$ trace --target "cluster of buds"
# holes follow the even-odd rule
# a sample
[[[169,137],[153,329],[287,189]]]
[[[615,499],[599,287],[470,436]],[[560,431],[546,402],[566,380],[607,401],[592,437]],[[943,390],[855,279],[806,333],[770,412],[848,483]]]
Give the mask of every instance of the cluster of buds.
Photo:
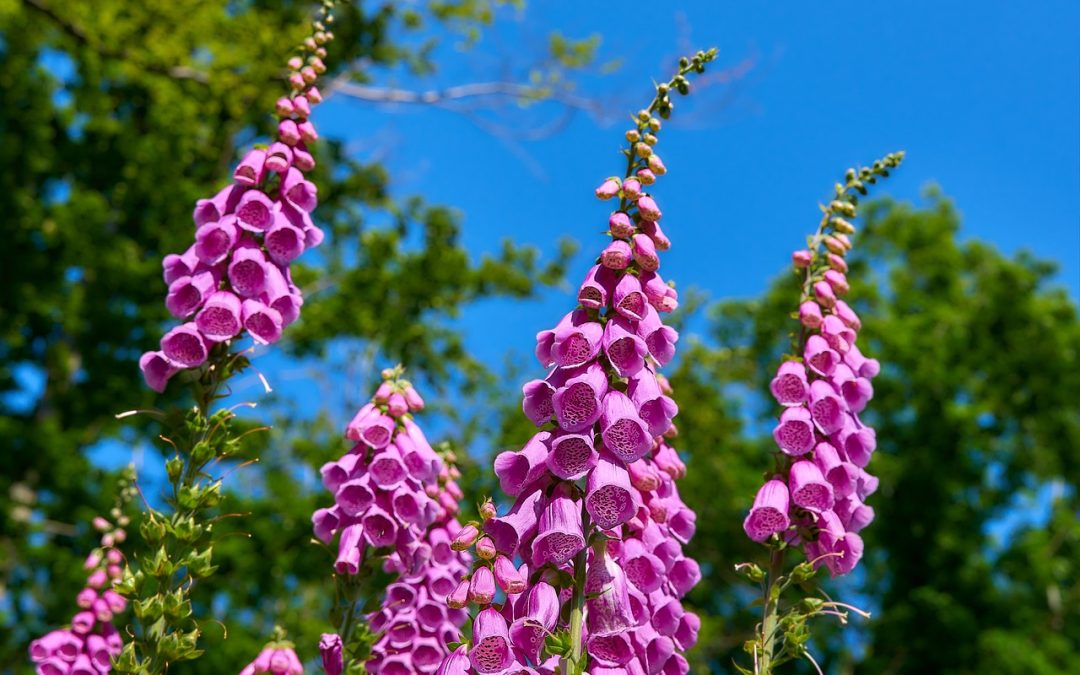
[[[674,483],[687,469],[664,439],[677,433],[672,421],[678,410],[666,381],[656,370],[673,359],[678,333],[660,318],[677,307],[677,293],[659,277],[659,254],[672,244],[660,227],[661,211],[648,189],[667,170],[654,149],[661,123],[652,113],[662,109],[671,88],[686,93],[685,75],[702,70],[714,51],[683,60],[677,78],[659,88],[653,105],[637,114],[635,128],[627,132],[627,176],[606,179],[596,192],[599,199],[620,199],[608,221],[611,240],[579,288],[578,307],[537,337],[536,355],[543,366],[553,368],[547,377],[524,385],[523,411],[540,430],[521,450],[499,453],[493,464],[503,492],[516,500],[501,516],[491,502],[484,504],[482,529],[467,524],[453,546],[474,549],[478,561],[469,580],[460,584],[448,600],[451,607],[478,606],[470,639],[445,660],[439,674],[492,673],[686,673],[690,667],[680,653],[695,642],[700,621],[681,607],[679,599],[702,577],[697,564],[682,553],[682,546],[694,533],[695,514],[680,500]]]
[[[182,322],[163,335],[159,350],[147,352],[140,357],[140,367],[148,385],[157,392],[163,391],[171,377],[181,370],[199,367],[207,361],[214,347],[238,339],[245,331],[257,344],[271,344],[280,339],[284,327],[297,319],[303,302],[301,292],[292,282],[289,264],[307,249],[321,244],[323,233],[313,222],[310,214],[317,205],[316,186],[304,177],[316,164],[307,146],[319,137],[310,119],[312,107],[323,99],[315,83],[324,71],[325,45],[332,37],[323,23],[332,21],[330,1],[323,3],[322,18],[314,22],[313,35],[304,42],[303,55],[289,59],[291,94],[278,100],[275,110],[280,119],[275,143],[250,150],[235,169],[232,182],[212,198],[199,200],[194,211],[195,241],[183,254],[170,254],[163,259],[164,279],[169,289],[164,303],[171,314]]]
[[[303,675],[304,669],[302,664],[295,651],[294,644],[286,639],[283,628],[275,627],[273,640],[267,643],[255,659],[241,670],[239,675],[259,675],[263,674],[280,675]]]
[[[880,372],[879,362],[862,354],[855,341],[862,322],[854,310],[842,299],[849,291],[846,257],[855,228],[848,219],[856,216],[856,193],[866,194],[865,184],[875,182],[901,163],[904,153],[889,155],[862,171],[848,170],[844,184],[836,184],[836,197],[826,208],[817,233],[810,240],[810,247],[793,253],[793,265],[804,280],[798,315],[802,326],[796,342],[797,355],[783,362],[771,384],[771,392],[783,409],[772,435],[779,449],[777,469],[759,490],[743,527],[753,541],[803,545],[807,559],[827,567],[833,576],[850,573],[863,555],[863,541],[858,533],[874,519],[874,510],[863,502],[877,489],[878,480],[865,470],[876,447],[876,431],[859,418],[873,394],[871,380]]]
[[[121,478],[117,505],[110,512],[110,518],[96,516],[91,523],[100,534],[100,546],[90,553],[84,564],[87,575],[85,587],[77,594],[76,603],[79,608],[68,627],[55,630],[32,642],[29,649],[29,654],[36,667],[36,672],[42,675],[64,675],[70,673],[90,675],[111,672],[113,658],[121,653],[123,646],[122,636],[112,624],[113,618],[127,609],[127,600],[112,588],[113,584],[122,577],[124,556],[117,547],[126,540],[129,520],[121,508],[135,493],[133,470],[128,469]]]
[[[318,510],[312,517],[316,536],[328,545],[338,536],[338,555],[334,570],[340,575],[359,576],[372,555],[380,558],[385,571],[398,575],[398,580],[387,588],[381,608],[368,617],[369,628],[380,634],[366,667],[369,672],[390,673],[433,672],[447,653],[446,645],[460,639],[460,627],[468,617],[461,610],[448,610],[444,601],[467,571],[467,556],[450,548],[461,527],[456,517],[462,493],[456,481],[460,476],[451,453],[446,453],[447,462],[432,448],[411,414],[424,408],[424,402],[410,383],[402,378],[402,367],[382,371],[383,379],[372,400],[361,409],[347,427],[346,436],[357,443],[346,456],[321,468],[323,483],[335,496],[335,506]],[[336,675],[334,654],[340,652],[341,638],[331,634],[324,636],[326,673]]]

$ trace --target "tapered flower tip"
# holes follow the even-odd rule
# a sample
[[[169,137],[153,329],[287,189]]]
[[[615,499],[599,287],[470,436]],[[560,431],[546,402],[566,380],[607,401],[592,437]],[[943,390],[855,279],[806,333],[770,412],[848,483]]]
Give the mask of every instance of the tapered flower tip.
[[[520,542],[537,527],[540,506],[544,491],[538,488],[527,494],[519,497],[507,515],[486,520],[484,524],[484,530],[492,538],[498,551],[507,555],[514,555]]]
[[[523,385],[523,411],[530,420],[538,427],[549,422],[554,413],[552,398],[555,391],[554,387],[544,380],[533,380]]]
[[[469,597],[469,601],[478,605],[488,605],[493,601],[496,591],[496,585],[494,576],[491,569],[486,566],[480,566],[474,572],[470,580]]]
[[[588,476],[585,503],[586,509],[597,526],[603,529],[612,529],[630,520],[640,504],[638,493],[631,484],[629,474],[623,462],[606,452],[600,453],[597,465]]]
[[[161,341],[161,350],[165,357],[176,366],[187,368],[197,367],[206,361],[208,353],[208,348],[205,340],[194,322],[189,322],[174,328],[164,335]]]
[[[582,525],[580,504],[569,496],[566,490],[560,486],[550,497],[539,517],[537,535],[533,541],[532,552],[532,561],[535,566],[551,564],[557,567],[566,564],[580,551],[585,548],[586,544]]]
[[[567,480],[576,480],[582,477],[596,465],[598,454],[594,448],[591,434],[578,434],[562,433],[551,440],[551,452],[546,457],[546,466],[555,476]]]
[[[642,218],[646,220],[657,221],[661,219],[662,214],[656,202],[650,197],[646,195],[641,197],[637,200],[637,207]]]
[[[663,231],[659,223],[652,221],[644,221],[642,224],[642,231],[652,242],[656,250],[661,251],[669,250],[671,246],[671,241]],[[655,263],[656,267],[660,266],[658,257]],[[644,265],[640,260],[638,265]]]
[[[780,449],[788,455],[797,456],[807,453],[815,444],[815,435],[810,411],[803,407],[791,407],[785,409],[781,416],[778,424],[773,431],[773,437]]]
[[[522,450],[517,452],[505,451],[499,454],[494,460],[494,468],[502,489],[507,495],[516,496],[526,487],[532,483],[543,474],[545,463],[549,453],[547,445],[551,436],[550,432],[538,432],[526,444]]]
[[[818,328],[822,322],[822,315],[819,304],[811,300],[807,300],[800,305],[799,310],[799,320],[805,326],[812,329]]]
[[[553,405],[559,425],[565,431],[578,432],[591,427],[601,416],[601,401],[608,388],[607,375],[599,364],[593,363],[582,373],[568,380],[553,396]]]
[[[469,657],[468,646],[463,644],[448,655],[444,659],[437,670],[435,675],[470,675],[471,662]]]
[[[643,289],[639,277],[629,274],[624,274],[615,285],[612,295],[612,301],[615,312],[625,318],[635,322],[640,321],[645,318],[649,301]]]
[[[473,624],[473,646],[469,653],[469,660],[473,668],[480,673],[497,673],[506,669],[514,662],[506,620],[498,610],[487,608],[478,613]]]
[[[826,480],[819,467],[814,462],[803,460],[794,463],[791,467],[789,477],[789,488],[791,499],[797,506],[813,512],[820,512],[832,508],[834,500],[832,485]]]
[[[774,534],[786,530],[790,523],[788,515],[789,501],[789,490],[782,480],[773,479],[766,482],[759,490],[755,498],[753,506],[744,522],[744,530],[750,539],[759,542],[763,542]]]
[[[601,435],[605,445],[616,457],[625,462],[632,462],[643,456],[652,446],[652,437],[646,424],[641,418],[633,401],[620,391],[612,389],[604,396],[601,420]]]
[[[644,366],[644,359],[648,349],[644,340],[636,334],[636,329],[628,320],[621,316],[617,316],[607,322],[602,343],[604,351],[616,372],[620,377],[629,377],[638,373]]]
[[[775,378],[771,381],[770,388],[773,395],[780,404],[786,406],[791,406],[803,404],[808,400],[809,390],[805,368],[801,363],[794,361],[786,361],[780,367]]]
[[[218,291],[209,296],[200,312],[196,315],[195,323],[199,330],[206,339],[212,342],[222,342],[236,336],[241,331],[241,301],[236,295],[227,291]]]
[[[284,323],[281,315],[276,309],[266,306],[262,301],[247,299],[242,302],[242,319],[244,328],[248,331],[256,342],[260,344],[272,344],[279,340],[282,334]]]
[[[598,265],[594,265],[587,273],[579,288],[578,301],[583,307],[590,309],[599,309],[605,307],[616,283],[614,272],[609,268]]]
[[[339,635],[335,633],[324,633],[321,637],[319,645],[320,654],[325,675],[340,675],[344,669],[343,656],[343,646],[342,641]]]
[[[145,353],[140,357],[139,366],[147,385],[153,390],[159,393],[163,392],[167,385],[168,381],[179,369],[160,351],[151,351]]]

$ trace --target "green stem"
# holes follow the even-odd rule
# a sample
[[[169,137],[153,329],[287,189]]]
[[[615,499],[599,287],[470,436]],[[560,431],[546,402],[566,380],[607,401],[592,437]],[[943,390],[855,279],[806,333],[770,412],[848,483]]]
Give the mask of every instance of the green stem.
[[[764,606],[762,627],[760,660],[756,669],[756,675],[771,675],[776,641],[776,632],[779,614],[780,579],[783,573],[784,565],[784,549],[777,549],[772,552],[764,589]]]
[[[586,567],[588,548],[587,546],[574,557],[574,582],[569,621],[571,648],[571,658],[563,660],[562,672],[566,675],[578,675],[584,671],[583,644],[583,635]]]

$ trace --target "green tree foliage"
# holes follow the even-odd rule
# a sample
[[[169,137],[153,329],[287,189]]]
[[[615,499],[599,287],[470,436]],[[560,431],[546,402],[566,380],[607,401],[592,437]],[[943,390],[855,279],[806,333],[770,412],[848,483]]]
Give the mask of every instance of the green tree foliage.
[[[0,166],[0,205],[5,221],[0,263],[0,541],[0,665],[22,663],[29,638],[69,619],[81,578],[81,558],[92,546],[87,521],[112,503],[104,474],[89,462],[85,450],[121,432],[113,414],[157,401],[142,384],[135,363],[139,353],[157,342],[165,315],[160,260],[165,253],[181,251],[191,242],[193,202],[220,189],[239,152],[271,131],[273,100],[285,90],[281,68],[305,29],[308,3],[274,0],[257,2],[0,0]],[[526,298],[541,284],[561,278],[562,260],[542,265],[534,251],[508,245],[491,257],[474,261],[460,245],[460,218],[453,211],[412,198],[396,201],[385,168],[351,161],[337,144],[319,142],[320,223],[330,224],[331,242],[319,273],[297,274],[310,299],[304,320],[283,348],[319,355],[331,337],[371,343],[384,360],[399,360],[473,386],[488,377],[444,324],[465,302],[498,295]],[[254,654],[275,615],[289,614],[294,625],[306,619],[307,632],[293,631],[299,640],[318,632],[317,613],[295,609],[315,593],[326,563],[308,543],[308,518],[314,498],[298,486],[296,457],[279,449],[263,471],[242,474],[261,488],[233,497],[232,511],[253,516],[219,547],[221,574],[201,597],[230,625],[229,640],[198,672],[229,672]],[[364,63],[355,79],[372,80],[383,69],[404,66],[419,74],[434,71],[432,27],[448,21],[452,34],[489,23],[495,3],[469,0],[412,5],[406,13],[395,2],[341,4],[328,63],[332,73]],[[335,436],[323,431],[322,459],[342,449]],[[136,443],[144,434],[126,421],[125,442]]]
[[[1080,329],[1075,302],[1050,282],[1055,266],[1022,253],[1010,259],[983,242],[958,240],[960,217],[949,201],[932,190],[926,208],[884,201],[866,208],[866,222],[856,237],[851,298],[864,319],[864,352],[884,362],[867,417],[879,432],[873,471],[881,476],[881,491],[870,499],[878,518],[866,531],[866,573],[831,585],[835,594],[869,606],[876,616],[855,641],[825,631],[815,645],[826,672],[908,673],[1080,673],[1075,657],[1080,609],[1077,479],[1080,474]],[[692,546],[708,573],[691,599],[709,615],[694,672],[727,670],[757,618],[731,567],[761,554],[741,533],[741,521],[769,462],[771,413],[766,386],[788,342],[797,279],[785,275],[759,300],[722,302],[713,307],[709,345],[699,343],[686,350],[672,383],[681,402],[678,446],[690,454],[690,473],[679,486],[685,500],[699,510],[699,530]],[[1050,511],[1046,523],[1033,514]]]

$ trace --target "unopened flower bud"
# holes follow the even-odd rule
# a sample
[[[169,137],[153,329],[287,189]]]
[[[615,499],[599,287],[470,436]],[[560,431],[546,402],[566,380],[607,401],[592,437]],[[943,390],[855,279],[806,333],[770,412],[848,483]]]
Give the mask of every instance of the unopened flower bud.
[[[811,265],[813,258],[811,251],[803,249],[793,252],[792,257],[792,262],[796,268],[806,268]]]
[[[287,97],[280,97],[275,104],[275,111],[279,117],[287,117],[294,113],[294,107],[292,101]]]
[[[479,512],[483,520],[488,520],[497,516],[497,510],[492,500],[488,498],[480,505]]]
[[[309,117],[311,113],[311,105],[307,98],[303,96],[296,96],[292,101],[296,114],[303,118]]]
[[[318,74],[322,74],[326,72],[327,68],[321,58],[316,56],[309,59],[309,64],[314,71]]]
[[[830,308],[835,304],[837,298],[831,286],[825,281],[818,281],[813,286],[814,296],[823,307]]]
[[[618,193],[620,188],[620,181],[616,178],[608,178],[594,191],[598,199],[605,200],[615,197]]]
[[[832,236],[826,236],[823,241],[826,247],[831,253],[842,256],[846,253],[846,249],[840,240]]]
[[[625,136],[628,142],[632,143],[636,143],[641,140],[641,136],[638,130],[634,129],[631,129],[626,132]]]
[[[852,247],[852,243],[850,239],[847,234],[841,233],[836,233],[835,237],[842,245],[846,250],[850,250]]]
[[[451,543],[451,548],[455,551],[464,551],[471,547],[477,540],[479,536],[479,530],[475,525],[469,524],[462,527]]]
[[[92,523],[93,527],[99,531],[104,532],[111,528],[111,524],[106,518],[99,516],[93,517]]]
[[[494,559],[497,553],[493,540],[489,537],[485,536],[476,541],[476,550],[477,554],[481,559],[488,560]]]
[[[635,178],[629,178],[623,181],[622,190],[623,197],[629,200],[636,200],[641,194],[641,185],[639,180]]]
[[[298,72],[292,74],[288,77],[288,81],[291,87],[296,90],[300,90],[304,88],[305,82],[302,75]]]
[[[636,154],[640,157],[645,158],[649,157],[652,153],[652,147],[647,144],[643,142],[639,142],[634,145],[634,150]]]
[[[831,269],[824,273],[824,279],[829,285],[837,296],[845,295],[849,290],[849,285],[844,274],[835,270]]]
[[[390,383],[385,381],[380,384],[375,393],[373,399],[377,403],[386,403],[393,392],[393,388]]]
[[[469,594],[468,596],[469,602],[480,605],[489,605],[493,600],[496,592],[495,581],[492,571],[486,566],[481,566],[475,570],[470,581]]]
[[[651,185],[655,183],[656,179],[656,175],[651,169],[643,168],[638,170],[636,175],[643,185]]]
[[[287,145],[294,146],[300,142],[301,138],[296,122],[290,119],[286,119],[279,122],[278,135],[281,141]]]
[[[470,584],[470,580],[463,580],[457,586],[446,598],[446,603],[450,609],[464,609],[468,604]]]
[[[843,218],[836,217],[832,219],[832,223],[837,232],[845,234],[853,234],[856,230],[854,226],[850,222]]]
[[[515,567],[510,559],[503,555],[499,555],[494,564],[494,574],[496,582],[499,588],[509,595],[519,594],[525,590],[526,584],[525,580]]]
[[[318,79],[318,75],[313,67],[308,66],[301,69],[300,73],[305,83],[310,84],[314,83]]]
[[[419,411],[424,409],[425,405],[423,398],[418,393],[414,387],[410,384],[405,387],[404,394],[405,399],[410,409],[414,411]],[[455,461],[451,457],[453,453],[447,453],[447,461]]]
[[[821,325],[823,318],[819,305],[813,301],[807,300],[800,305],[799,310],[799,320],[805,326],[812,329],[817,328]]]
[[[632,251],[630,245],[625,241],[621,239],[615,239],[601,254],[600,261],[603,266],[610,269],[619,270],[625,269],[629,264],[632,259]]]
[[[653,154],[648,159],[648,167],[657,175],[665,175],[667,172],[666,167],[659,155]]]
[[[394,392],[389,396],[387,404],[389,414],[394,417],[400,417],[408,412],[408,405],[403,395],[397,392]]]
[[[305,96],[312,105],[317,104],[323,102],[323,97],[317,87],[312,86],[304,92]]]
[[[635,232],[635,228],[628,215],[624,212],[615,212],[609,218],[609,228],[613,237],[624,239],[630,238]]]
[[[827,258],[830,268],[837,270],[837,271],[846,273],[848,270],[848,266],[844,258],[831,252],[827,254]]]
[[[296,71],[300,70],[303,66],[303,62],[301,58],[295,56],[290,58],[287,62],[288,67],[292,70]]]

